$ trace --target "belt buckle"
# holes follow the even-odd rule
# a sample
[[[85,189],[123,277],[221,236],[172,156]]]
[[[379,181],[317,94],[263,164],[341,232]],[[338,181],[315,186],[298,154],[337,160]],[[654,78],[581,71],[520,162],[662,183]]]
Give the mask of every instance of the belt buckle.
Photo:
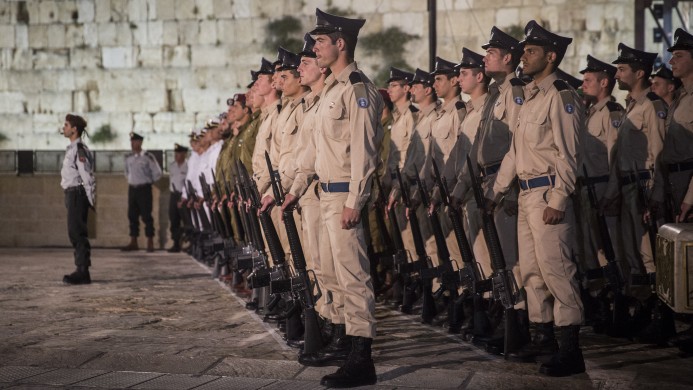
[[[323,184],[325,184],[323,191],[324,189],[324,192],[328,193],[332,192],[330,190],[330,184],[328,180],[328,182]]]

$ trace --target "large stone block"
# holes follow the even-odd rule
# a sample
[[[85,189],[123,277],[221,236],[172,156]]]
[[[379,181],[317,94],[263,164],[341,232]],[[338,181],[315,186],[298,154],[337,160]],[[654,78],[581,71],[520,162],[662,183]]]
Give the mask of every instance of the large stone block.
[[[14,47],[22,49],[26,49],[29,47],[29,43],[28,26],[24,24],[16,24],[15,27],[15,45]]]
[[[264,26],[266,22],[253,18],[246,18],[242,19],[237,19],[234,26],[235,28],[236,41],[244,43],[245,45],[249,45],[263,42],[265,39],[267,34]]]
[[[76,4],[78,13],[78,23],[89,23],[94,21],[95,17],[95,7],[94,0],[78,0]]]
[[[111,6],[111,20],[115,22],[124,22],[128,20],[128,8],[129,0],[110,0]]]
[[[20,92],[0,92],[0,113],[24,113],[24,94]]]
[[[30,70],[34,68],[34,57],[33,53],[31,49],[14,49],[16,50],[7,49],[10,50],[12,55],[10,67],[16,70]]]
[[[199,29],[198,44],[205,45],[213,45],[217,43],[216,21],[212,20],[202,20],[199,25]]]
[[[41,87],[43,91],[71,91],[75,89],[75,71],[71,69],[62,69],[58,70],[48,70],[42,71],[39,78],[40,78],[42,85]]]
[[[116,23],[116,45],[123,46],[128,46],[132,45],[133,41],[132,37],[133,33],[133,29],[130,23],[125,22],[121,23]]]
[[[230,45],[236,40],[235,31],[234,25],[236,24],[236,20],[225,20],[221,19],[216,21],[216,32],[218,41],[223,45]]]
[[[94,48],[88,48],[84,49],[72,49],[70,59],[70,66],[74,68],[98,68],[102,67],[101,54],[101,50]]]
[[[15,29],[13,25],[0,25],[0,48],[11,48],[15,47]]]
[[[496,11],[495,21],[495,25],[500,28],[505,28],[510,26],[517,25],[520,18],[520,12],[519,8],[503,8]]]
[[[156,17],[157,20],[167,21],[176,19],[176,0],[151,0],[155,1]]]
[[[67,68],[69,61],[69,49],[59,49],[57,50],[44,50],[35,52],[33,59],[33,65],[34,69],[56,69]]]
[[[78,18],[78,8],[75,0],[64,0],[56,2],[58,9],[58,21],[63,24],[67,24],[77,22]]]
[[[214,10],[214,0],[195,0],[195,5],[197,8],[197,18],[203,20],[212,19],[215,17]]]
[[[236,19],[241,19],[250,18],[254,15],[253,12],[253,2],[250,0],[237,0],[232,3],[232,10],[233,14]]]
[[[420,36],[424,36],[428,32],[424,30],[427,26],[427,15],[420,13],[406,13],[401,12],[397,13],[392,13],[384,14],[382,18],[383,24],[383,28],[386,29],[392,27],[397,27],[409,34]]]
[[[133,123],[134,131],[140,134],[148,134],[152,132],[153,128],[153,119],[151,114],[138,112],[133,114],[133,118],[134,124]]]
[[[66,43],[65,34],[65,25],[61,24],[53,24],[48,26],[47,34],[48,36],[48,47],[53,49],[64,48]]]
[[[40,108],[40,93],[24,92],[24,109],[26,113],[31,114],[37,114],[41,113]],[[32,131],[30,128],[28,131]],[[26,134],[30,136],[32,134]]]
[[[112,46],[116,45],[117,38],[116,33],[116,24],[112,23],[101,23],[97,25],[98,35],[98,46]]]
[[[175,113],[174,119],[172,125],[172,133],[179,135],[188,135],[193,127],[195,126],[195,115],[192,113]]]
[[[180,44],[196,45],[199,40],[199,22],[196,20],[184,20],[178,22],[178,40]]]
[[[160,68],[162,65],[162,50],[161,46],[140,46],[137,57],[137,63],[139,67],[151,67]]]
[[[184,45],[182,46],[176,46],[172,47],[166,46],[164,47],[163,56],[163,65],[166,67],[190,67],[190,47]]]
[[[39,102],[40,106],[40,112],[45,113],[56,113],[56,114],[69,112],[73,112],[72,101],[72,95],[70,91],[58,92],[53,92],[45,91],[41,93]]]
[[[162,27],[162,40],[160,44],[174,46],[179,44],[178,36],[178,23],[175,21],[164,21]]]
[[[147,0],[129,0],[127,9],[128,13],[128,19],[131,21],[143,21],[148,20],[148,7]]]
[[[95,12],[94,21],[98,23],[106,23],[112,21],[110,0],[102,0],[94,2],[95,6]]]
[[[175,0],[174,6],[175,12],[175,16],[177,20],[183,20],[196,19],[199,12],[199,8],[198,8],[195,0]]]
[[[99,39],[98,35],[99,31],[98,24],[94,23],[86,23],[82,25],[82,31],[84,35],[83,38],[85,45],[91,48],[97,48],[99,44]]]
[[[193,46],[191,57],[193,67],[220,67],[227,66],[229,58],[226,47],[222,46]]]
[[[48,43],[48,34],[47,36],[48,26],[46,25],[29,25],[28,29],[29,47],[34,48],[43,48],[47,47]]]
[[[143,97],[143,103],[140,109],[153,113],[167,110],[166,109],[167,97],[166,90],[160,87],[158,88],[150,88],[144,89],[141,93]]]
[[[148,45],[161,45],[163,42],[163,21],[150,21],[147,23],[148,41]]]
[[[77,112],[89,112],[89,100],[86,91],[72,91],[72,103],[73,109]]]
[[[64,115],[63,113],[38,113],[33,115],[33,126],[32,130],[34,134],[44,134],[57,135],[60,127],[63,123]]]
[[[84,38],[84,31],[83,25],[79,24],[69,24],[65,26],[65,47],[71,48],[78,47],[82,47],[85,45]]]
[[[102,55],[103,67],[107,69],[118,68],[132,68],[136,66],[135,55],[135,47],[102,47]]]
[[[59,17],[59,13],[58,6],[56,1],[41,1],[37,3],[39,7],[38,10],[39,11],[38,18],[39,23],[43,24],[47,24],[57,22]]]
[[[233,2],[229,2],[228,0],[213,0],[213,5],[214,15],[216,19],[230,19],[234,17],[233,8]]]
[[[209,89],[186,89],[182,91],[182,94],[185,111],[190,112],[200,112],[202,111],[207,112],[211,109],[219,107],[222,99],[220,91],[212,91]],[[202,120],[208,119],[207,117]]]

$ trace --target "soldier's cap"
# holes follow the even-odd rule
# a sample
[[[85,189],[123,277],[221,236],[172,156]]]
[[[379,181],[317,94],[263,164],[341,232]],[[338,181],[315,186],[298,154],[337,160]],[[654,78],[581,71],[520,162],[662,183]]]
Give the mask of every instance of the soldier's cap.
[[[397,68],[395,67],[391,67],[390,70],[390,76],[388,80],[387,81],[388,84],[393,81],[403,81],[407,83],[409,83],[413,80],[414,76],[414,74]]]
[[[572,87],[577,90],[578,89],[582,86],[583,81],[571,75],[559,68],[558,70],[557,68],[556,74],[557,78],[562,80],[566,82]]]
[[[646,52],[628,47],[628,46],[622,43],[619,43],[618,48],[618,58],[611,64],[627,64],[638,63],[642,64],[647,68],[652,68],[653,65],[658,55],[657,53]]]
[[[240,102],[244,107],[246,104],[246,95],[241,93],[236,93],[232,98],[228,98],[227,101],[227,105],[230,106],[234,105],[236,101]]]
[[[378,89],[378,90],[384,101],[391,104],[392,102],[390,98],[389,94],[387,91],[387,89],[381,88]]]
[[[459,69],[484,69],[484,61],[483,63],[484,56],[472,51],[465,47],[462,50],[462,59],[460,63],[455,66],[459,73]]]
[[[676,50],[693,50],[693,35],[681,28],[678,28],[674,34],[674,43],[671,47],[667,49],[670,53]]]
[[[436,56],[435,61],[435,69],[430,73],[434,76],[440,74],[453,75],[457,73],[456,68],[455,69],[456,64],[452,62],[448,61]]]
[[[302,51],[299,54],[299,56],[303,56],[307,57],[316,58],[316,54],[313,50],[316,41],[313,38],[310,34],[311,33],[306,33],[304,36],[304,43]]]
[[[250,72],[251,74],[251,81],[247,86],[248,89],[252,88],[252,87],[257,80],[259,72],[251,70]]]
[[[556,53],[559,60],[562,59],[565,54],[567,48],[573,39],[569,37],[563,37],[546,30],[535,21],[531,20],[525,27],[525,38],[519,43],[523,48],[526,44],[541,46],[547,48]]]
[[[662,66],[657,67],[651,75],[651,77],[659,77],[667,80],[674,84],[676,89],[682,85],[682,81],[674,76],[672,71],[664,65],[660,65]]]
[[[257,72],[258,75],[263,74],[267,74],[272,75],[275,71],[275,67],[272,62],[263,57],[261,61],[261,66],[259,70]]]
[[[204,127],[204,131],[215,128],[219,126],[220,122],[218,118],[212,118],[208,119]]]
[[[177,143],[175,143],[174,146],[174,152],[188,152],[188,147],[183,146]]]
[[[285,55],[288,51],[288,50],[280,46],[277,50],[277,56],[276,60],[272,63],[273,67],[275,67],[282,64]]]
[[[519,41],[518,40],[499,29],[495,26],[493,26],[491,32],[489,40],[487,43],[481,46],[485,50],[492,48],[498,48],[507,50],[515,54],[520,54],[522,49]]]
[[[129,136],[131,141],[140,140],[140,141],[144,139],[144,137],[134,132],[130,132]]]
[[[414,76],[410,84],[411,85],[419,83],[429,87],[433,85],[434,79],[429,71],[427,72],[419,68],[418,67],[415,71]]]
[[[366,21],[365,19],[353,19],[330,14],[316,8],[316,23],[315,28],[308,34],[315,35],[326,35],[331,33],[338,32],[357,38],[360,30],[362,28]]]
[[[587,63],[586,68],[580,71],[581,75],[590,72],[605,72],[610,78],[614,78],[617,70],[613,65],[606,63],[595,58],[590,55],[587,55]]]
[[[278,70],[282,71],[287,70],[292,70],[290,69],[296,70],[300,64],[300,59],[301,59],[300,55],[287,51],[285,51],[282,63]]]
[[[224,120],[227,118],[227,113],[226,111],[221,113],[218,116],[219,121],[223,121]]]

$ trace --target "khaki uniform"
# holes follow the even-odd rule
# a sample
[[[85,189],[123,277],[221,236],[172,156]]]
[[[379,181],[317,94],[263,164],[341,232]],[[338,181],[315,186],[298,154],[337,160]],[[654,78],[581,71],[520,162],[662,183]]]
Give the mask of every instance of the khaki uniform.
[[[621,183],[622,204],[621,213],[622,242],[624,249],[624,256],[634,274],[651,273],[656,271],[648,233],[643,223],[643,208],[638,199],[638,187],[636,182],[628,183],[623,181],[631,178],[634,169],[647,180],[646,187],[654,201],[662,201],[661,187],[653,187],[652,169],[657,177],[660,173],[660,155],[664,144],[666,109],[664,103],[647,89],[638,96],[629,96],[625,117],[619,129],[611,175],[605,195],[608,200],[618,196],[618,187]]]
[[[387,193],[387,189],[393,185],[390,174],[387,170],[387,160],[390,153],[391,145],[392,124],[393,120],[391,115],[383,119],[381,117],[381,123],[383,130],[383,139],[378,152],[379,157],[378,162],[378,167],[376,171],[384,191]],[[369,216],[368,226],[370,231],[371,243],[374,253],[381,253],[387,251],[385,240],[382,233],[378,228],[376,217],[375,210],[369,206],[368,216]],[[379,194],[377,193],[378,189],[374,189],[371,195],[371,199],[376,199]],[[389,219],[385,218],[386,226],[391,229]]]
[[[511,147],[503,160],[494,188],[494,193],[505,193],[511,186],[516,176],[526,184],[528,180],[535,187],[522,190],[519,196],[518,209],[518,239],[519,259],[523,284],[526,288],[530,322],[545,323],[554,321],[557,326],[580,325],[583,320],[583,307],[575,275],[577,270],[572,260],[572,243],[575,225],[571,195],[575,190],[579,131],[585,117],[577,94],[563,82],[558,81],[554,72],[539,83],[532,82],[526,86],[524,104],[520,110]],[[543,214],[547,206],[565,213],[564,219],[556,225],[548,225],[543,222]],[[539,180],[548,180],[553,176],[553,185],[540,185]],[[564,87],[563,93],[558,91],[557,85]]]
[[[248,123],[247,124],[235,139],[237,139],[233,146],[232,154],[235,160],[239,160],[243,164],[252,176],[253,174],[252,158],[260,125],[262,121],[261,115],[261,111],[255,111],[252,115]]]
[[[667,117],[666,126],[666,133],[662,155],[663,168],[669,174],[664,178],[666,181],[664,191],[670,191],[674,206],[674,214],[679,215],[679,208],[686,193],[688,184],[693,174],[693,84],[681,86],[678,91],[679,95],[672,104]]]
[[[320,256],[323,275],[332,272],[336,275],[343,298],[342,318],[333,322],[346,324],[347,335],[375,338],[375,301],[362,224],[345,231],[341,226],[341,216],[345,207],[359,211],[365,206],[370,194],[372,182],[371,176],[376,172],[378,151],[383,135],[380,119],[384,104],[378,91],[373,85],[357,68],[356,63],[352,63],[339,74],[333,74],[328,77],[315,118],[316,144],[316,159],[315,170],[320,179],[321,185],[329,185],[328,189],[348,186],[348,192],[323,192],[320,197],[322,228],[320,236]],[[340,301],[332,304],[339,305]]]
[[[277,104],[272,104],[261,109],[261,122],[257,134],[255,147],[252,156],[252,163],[253,171],[260,195],[264,194],[270,186],[270,173],[267,168],[265,152],[271,152],[272,148],[272,137],[275,135],[281,106],[277,100]]]
[[[225,183],[229,183],[229,189],[232,190],[233,177],[231,167],[233,159],[233,145],[240,134],[236,136],[231,135],[228,139],[224,140],[219,156],[217,159],[215,170],[215,180],[220,191],[222,198],[225,194]],[[233,210],[229,210],[230,220],[229,222],[232,229],[233,239],[238,243],[241,239],[239,226],[240,222],[237,220],[236,215]]]
[[[586,127],[582,133],[580,142],[581,158],[582,165],[587,172],[594,189],[597,202],[604,196],[609,177],[609,169],[613,151],[618,137],[618,128],[623,115],[623,108],[609,96],[591,106],[587,113]],[[590,203],[587,186],[582,166],[578,172],[576,215],[578,226],[577,233],[579,260],[583,271],[604,266],[607,264],[598,230],[597,219],[597,212]],[[622,250],[619,218],[615,216],[606,216],[606,220],[616,259],[622,259]]]

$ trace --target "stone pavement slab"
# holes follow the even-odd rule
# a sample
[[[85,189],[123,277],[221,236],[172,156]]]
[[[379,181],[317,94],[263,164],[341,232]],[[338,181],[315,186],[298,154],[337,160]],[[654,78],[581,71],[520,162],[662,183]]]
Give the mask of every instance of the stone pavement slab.
[[[212,279],[208,268],[184,254],[152,253],[125,253],[115,250],[93,249],[92,284],[87,286],[66,286],[61,283],[62,275],[72,270],[72,254],[70,249],[30,249],[0,248],[0,350],[0,388],[23,389],[67,388],[72,389],[281,389],[320,389],[320,377],[334,371],[334,367],[315,368],[302,366],[296,362],[297,351],[287,347],[273,327],[243,307],[244,301],[231,293],[228,287]],[[454,335],[448,335],[444,329],[421,325],[415,315],[405,315],[379,304],[377,308],[378,334],[373,344],[378,382],[372,389],[608,389],[652,388],[693,389],[693,357],[681,355],[675,348],[658,348],[593,334],[586,327],[580,334],[588,372],[568,378],[548,378],[538,374],[538,365],[507,362],[480,350]]]

